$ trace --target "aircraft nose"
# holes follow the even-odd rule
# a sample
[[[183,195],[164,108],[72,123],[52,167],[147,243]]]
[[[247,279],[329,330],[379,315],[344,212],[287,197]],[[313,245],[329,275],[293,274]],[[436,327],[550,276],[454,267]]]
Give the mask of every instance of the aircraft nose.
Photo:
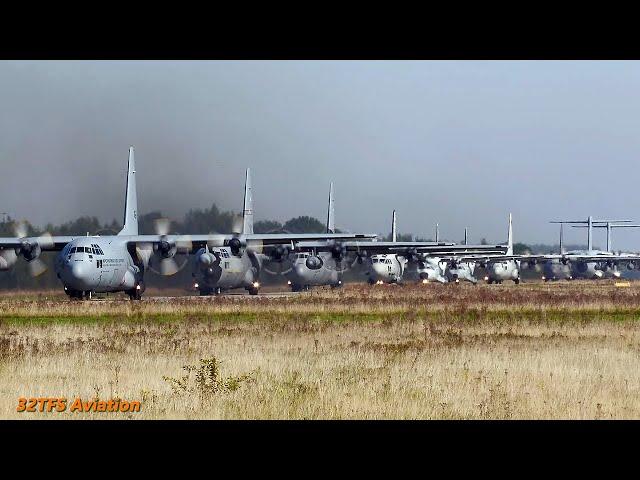
[[[377,263],[373,263],[375,264],[372,264],[372,270],[375,276],[380,277],[384,277],[387,272],[387,271],[384,264]]]
[[[88,276],[88,264],[85,262],[74,262],[66,266],[68,267],[63,270],[63,279],[66,286],[78,290],[84,290],[87,286]]]
[[[300,278],[304,277],[305,273],[309,270],[304,263],[299,263],[295,265],[294,270],[295,274]]]
[[[86,272],[86,268],[84,264],[84,262],[76,262],[71,266],[70,273],[73,278],[78,279],[82,279],[84,276]]]

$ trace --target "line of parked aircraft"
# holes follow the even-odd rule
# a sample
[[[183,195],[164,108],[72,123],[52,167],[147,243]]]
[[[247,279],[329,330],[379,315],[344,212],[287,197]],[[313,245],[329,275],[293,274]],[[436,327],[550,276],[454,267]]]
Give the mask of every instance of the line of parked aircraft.
[[[138,227],[136,173],[133,146],[129,151],[123,228],[117,235],[97,236],[27,236],[25,229],[18,224],[14,237],[0,238],[0,271],[10,269],[20,256],[28,262],[32,275],[41,274],[46,268],[40,257],[43,251],[58,251],[54,265],[55,271],[69,297],[77,299],[90,298],[94,293],[125,292],[133,300],[139,300],[145,290],[144,275],[149,268],[168,276],[180,270],[175,256],[189,255],[194,286],[203,295],[217,294],[227,290],[242,288],[255,295],[259,292],[261,275],[283,275],[294,292],[317,286],[341,286],[344,272],[351,268],[359,268],[369,284],[396,283],[407,281],[443,283],[465,281],[476,283],[475,271],[478,266],[486,271],[485,279],[489,284],[510,280],[519,283],[521,265],[544,265],[544,279],[600,278],[606,275],[619,276],[618,265],[625,265],[631,269],[640,264],[640,256],[634,254],[616,255],[610,251],[612,229],[631,225],[629,221],[594,220],[561,222],[561,249],[559,254],[537,255],[515,255],[513,251],[512,219],[510,214],[506,245],[470,245],[465,241],[461,244],[439,241],[436,225],[436,242],[397,241],[396,215],[393,211],[391,241],[379,241],[376,234],[338,232],[335,227],[333,183],[330,187],[326,233],[294,234],[283,232],[256,234],[253,230],[253,197],[250,170],[246,172],[243,215],[231,234],[169,234],[169,221],[163,220],[156,223],[156,235],[139,235]],[[562,245],[562,225],[568,224],[588,227],[588,250],[564,252]],[[593,250],[591,242],[592,228],[607,228],[607,251]]]

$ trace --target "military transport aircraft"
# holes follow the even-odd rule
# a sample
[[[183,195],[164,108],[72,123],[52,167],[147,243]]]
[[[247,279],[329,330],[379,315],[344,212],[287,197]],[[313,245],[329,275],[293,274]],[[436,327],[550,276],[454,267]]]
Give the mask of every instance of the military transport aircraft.
[[[201,295],[217,294],[229,289],[244,288],[254,295],[258,293],[260,276],[264,262],[286,261],[292,255],[299,255],[298,242],[315,240],[330,245],[339,241],[357,239],[363,240],[376,238],[376,234],[333,233],[332,201],[330,200],[329,228],[327,233],[309,234],[253,234],[253,201],[250,169],[246,173],[244,205],[241,231],[235,233],[223,243],[217,242],[209,242],[201,247],[195,254],[193,261],[193,276],[195,280],[194,286],[199,290]]]
[[[325,286],[338,287],[342,285],[342,277],[344,272],[353,266],[358,259],[346,255],[339,243],[334,240],[329,240],[327,246],[329,251],[321,251],[314,253],[308,250],[293,253],[292,266],[285,274],[292,291],[306,290],[314,286]],[[328,202],[326,233],[335,233],[334,183],[330,183]]]
[[[357,261],[367,261],[369,284],[398,283],[402,281],[408,263],[416,262],[426,264],[426,260],[437,260],[441,262],[451,263],[456,261],[458,257],[485,256],[492,254],[499,255],[506,253],[506,245],[458,245],[446,242],[433,242],[397,241],[396,232],[395,211],[392,223],[392,241],[363,241],[337,240],[332,245],[315,241],[304,241],[298,242],[297,247],[301,250],[307,250],[311,252],[311,256],[317,256],[319,252],[335,250],[342,251],[344,256],[354,255]]]
[[[544,265],[543,280],[548,281],[563,278],[570,280],[576,278],[596,279],[604,277],[605,272],[611,272],[614,277],[621,276],[617,269],[618,265],[626,265],[630,270],[640,265],[640,255],[632,254],[617,255],[611,252],[593,249],[591,230],[594,224],[610,222],[615,223],[630,222],[626,220],[618,221],[594,221],[591,216],[585,221],[551,221],[561,225],[560,236],[560,254],[522,255],[506,255],[502,260],[511,260],[532,266],[540,264]],[[562,240],[562,225],[567,223],[587,224],[588,229],[588,245],[587,250],[564,251]]]
[[[493,256],[489,256],[485,258],[481,258],[469,259],[474,262],[477,262],[480,267],[484,268],[486,272],[485,281],[490,284],[493,283],[501,284],[504,280],[511,280],[516,284],[520,284],[520,261],[516,259],[507,259]],[[508,231],[506,256],[513,256],[513,241],[512,216],[510,212],[508,222]]]
[[[246,268],[253,268],[248,252],[270,249],[285,245],[294,249],[296,242],[336,238],[349,240],[371,238],[376,235],[340,234],[301,234],[295,235],[273,234],[252,234],[252,228],[248,228],[240,234],[170,235],[164,233],[153,235],[138,235],[137,196],[135,174],[134,148],[130,146],[127,178],[123,228],[117,235],[101,236],[53,236],[27,237],[24,231],[17,232],[16,237],[0,238],[0,269],[5,270],[11,267],[19,255],[28,262],[33,273],[37,274],[45,268],[38,256],[44,251],[58,251],[54,269],[66,292],[72,298],[90,298],[92,293],[125,291],[132,299],[140,299],[145,289],[144,274],[150,263],[157,262],[165,272],[171,273],[177,270],[171,266],[176,253],[189,253],[196,249],[199,253],[196,260],[201,263],[206,262],[208,271],[202,273],[207,285],[218,285],[219,280],[230,275],[239,275],[235,270],[239,268],[232,259],[240,258],[245,271],[239,274],[244,279],[248,278]],[[245,206],[246,223],[251,224],[252,215],[249,196],[249,209]],[[255,294],[258,288],[252,284]]]
[[[549,255],[540,257],[542,261],[557,260],[561,263],[570,267],[571,274],[568,279],[580,278],[589,279],[598,279],[609,275],[617,279],[621,274],[617,267],[625,264],[629,270],[640,265],[640,256],[633,254],[623,254],[617,255],[610,251],[611,243],[611,228],[625,226],[632,222],[628,220],[595,220],[590,215],[587,220],[569,221],[551,221],[550,223],[575,225],[587,228],[587,250],[576,250],[561,252],[560,256]],[[600,228],[607,228],[607,251],[593,249],[592,232],[593,227]],[[545,280],[549,280],[549,277],[545,276]]]

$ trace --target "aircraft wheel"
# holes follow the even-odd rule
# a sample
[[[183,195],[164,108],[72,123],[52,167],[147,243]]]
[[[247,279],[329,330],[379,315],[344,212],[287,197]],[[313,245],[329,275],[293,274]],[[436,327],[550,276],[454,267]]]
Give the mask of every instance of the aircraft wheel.
[[[294,292],[299,292],[303,289],[302,288],[300,285],[291,283],[291,291]]]
[[[368,284],[373,286],[374,284],[375,286],[376,281],[371,278],[369,278],[367,282],[368,282]]]
[[[487,284],[491,285],[493,282],[493,280],[489,279],[487,280]]]
[[[137,300],[141,300],[141,293],[137,290],[132,290],[127,292],[131,301]]]
[[[199,291],[200,296],[206,296],[211,295],[213,291],[211,288],[207,287],[201,287],[200,286]]]
[[[516,278],[514,281],[514,282],[516,285],[520,284],[520,278]]]
[[[258,295],[259,289],[255,287],[251,287],[247,289],[250,295]]]

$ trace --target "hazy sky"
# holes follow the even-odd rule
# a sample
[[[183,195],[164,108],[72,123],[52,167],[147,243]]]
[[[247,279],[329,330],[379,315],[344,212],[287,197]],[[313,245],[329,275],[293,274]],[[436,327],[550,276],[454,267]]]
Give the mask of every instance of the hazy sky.
[[[128,145],[135,145],[140,212],[159,209],[171,217],[215,202],[223,209],[241,210],[244,169],[248,166],[254,171],[255,218],[283,220],[306,213],[324,220],[329,181],[335,181],[337,226],[351,231],[388,232],[392,208],[397,208],[399,231],[431,235],[438,220],[443,237],[460,240],[464,226],[469,226],[471,240],[505,241],[507,212],[513,212],[516,241],[557,242],[557,228],[546,222],[556,218],[616,217],[640,221],[640,202],[636,193],[640,178],[640,62],[482,62],[317,61],[203,62],[74,61],[70,62],[0,62],[0,211],[40,224],[65,221],[81,215],[97,215],[101,220],[121,219]],[[616,247],[640,249],[640,229],[614,232]],[[576,243],[587,238],[584,229],[568,231],[565,240]],[[595,243],[604,247],[604,231],[595,232]]]

